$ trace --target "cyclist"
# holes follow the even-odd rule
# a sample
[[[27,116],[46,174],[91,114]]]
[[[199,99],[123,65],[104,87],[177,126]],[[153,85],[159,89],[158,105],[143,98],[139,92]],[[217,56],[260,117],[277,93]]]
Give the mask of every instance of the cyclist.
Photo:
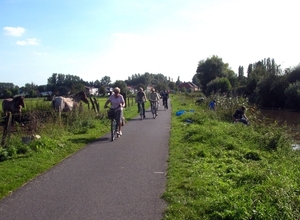
[[[152,110],[152,106],[153,102],[157,102],[156,105],[156,116],[158,116],[157,112],[158,108],[158,104],[160,97],[160,95],[156,92],[154,88],[151,88],[151,93],[149,93],[149,100],[151,103],[151,108]]]
[[[118,130],[117,134],[121,136],[122,135],[121,126],[123,118],[123,109],[125,106],[125,101],[123,97],[120,93],[120,88],[116,87],[113,90],[113,94],[109,97],[104,106],[104,108],[107,108],[107,106],[110,102],[111,103],[111,107],[115,109],[116,113],[116,119]]]
[[[147,100],[147,98],[145,92],[144,93],[142,86],[141,88],[140,86],[139,91],[136,96],[136,101],[138,104],[137,103],[138,109],[138,114],[140,111],[140,106],[138,102],[141,102],[142,107],[143,111],[143,115],[144,119],[146,117],[145,114],[145,104],[144,104]]]
[[[161,96],[163,100],[163,106],[164,104],[167,110],[168,108],[168,104],[169,92],[168,94],[167,90],[164,90],[161,95]]]

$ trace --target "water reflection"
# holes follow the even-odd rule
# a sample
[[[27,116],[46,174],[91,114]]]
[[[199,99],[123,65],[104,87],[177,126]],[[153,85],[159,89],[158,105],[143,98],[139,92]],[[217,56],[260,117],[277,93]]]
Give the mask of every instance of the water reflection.
[[[296,147],[300,149],[300,112],[298,111],[289,110],[279,109],[260,109],[261,112],[265,117],[278,122],[279,125],[282,125],[286,123],[286,125],[290,128],[292,133],[291,133],[293,137],[296,141],[297,142]]]

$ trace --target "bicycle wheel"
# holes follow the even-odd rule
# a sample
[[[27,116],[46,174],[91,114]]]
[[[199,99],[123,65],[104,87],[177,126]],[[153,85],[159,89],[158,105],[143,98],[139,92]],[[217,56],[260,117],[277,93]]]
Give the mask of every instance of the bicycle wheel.
[[[154,103],[153,102],[151,109],[152,115],[153,113],[153,117],[155,120],[156,116],[156,107]]]
[[[140,107],[140,120],[143,120],[143,109],[141,103],[139,103]]]
[[[118,130],[118,126],[119,126],[116,120],[115,121],[115,130],[114,135],[115,133],[115,139],[118,137],[120,137]]]
[[[143,114],[141,109],[140,116],[140,120],[143,120]]]
[[[111,121],[111,141],[115,140],[114,139],[114,123],[112,119]]]
[[[116,137],[117,134],[116,129],[116,120],[114,119],[112,120],[111,121],[111,141],[114,141]]]

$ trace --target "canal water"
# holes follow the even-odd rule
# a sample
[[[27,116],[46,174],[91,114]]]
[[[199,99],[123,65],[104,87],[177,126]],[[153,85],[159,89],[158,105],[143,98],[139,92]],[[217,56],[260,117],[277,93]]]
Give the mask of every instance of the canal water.
[[[275,121],[276,120],[277,121],[279,125],[286,123],[286,125],[290,128],[291,132],[292,135],[295,141],[295,143],[293,147],[296,148],[300,149],[300,111],[281,109],[260,109],[260,112],[266,117]]]
[[[271,119],[275,120],[281,124],[285,122],[286,122],[288,126],[289,126],[293,129],[300,129],[300,112],[298,111],[291,110],[273,109],[260,109],[261,113],[265,116]]]

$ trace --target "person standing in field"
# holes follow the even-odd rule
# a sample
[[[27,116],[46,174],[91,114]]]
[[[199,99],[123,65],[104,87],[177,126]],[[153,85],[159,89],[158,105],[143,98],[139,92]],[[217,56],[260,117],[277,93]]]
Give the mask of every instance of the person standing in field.
[[[209,107],[210,110],[216,110],[216,101],[214,100],[210,102]]]

